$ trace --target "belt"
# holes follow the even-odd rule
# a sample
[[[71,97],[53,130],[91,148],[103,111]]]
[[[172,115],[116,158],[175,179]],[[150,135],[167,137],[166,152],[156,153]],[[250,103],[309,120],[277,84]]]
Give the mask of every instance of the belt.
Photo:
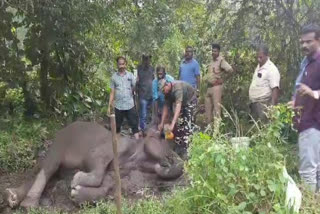
[[[223,84],[223,80],[221,79],[222,78],[218,79],[213,82],[208,82],[208,87],[212,87],[216,86],[221,85]]]

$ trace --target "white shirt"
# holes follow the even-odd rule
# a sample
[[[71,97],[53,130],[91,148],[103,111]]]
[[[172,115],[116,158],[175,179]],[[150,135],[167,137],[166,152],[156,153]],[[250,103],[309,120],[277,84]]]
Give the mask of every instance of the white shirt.
[[[277,68],[274,64],[274,63],[269,60],[271,59],[268,59],[266,63],[262,66],[260,68],[259,64],[255,70],[249,90],[249,98],[251,102],[262,102],[267,101],[271,99],[272,91],[272,89],[280,86],[280,74]]]

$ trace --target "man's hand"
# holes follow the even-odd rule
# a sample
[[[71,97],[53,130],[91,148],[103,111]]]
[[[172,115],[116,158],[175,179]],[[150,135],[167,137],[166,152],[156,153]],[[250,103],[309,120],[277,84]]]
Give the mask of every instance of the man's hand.
[[[108,105],[107,114],[108,116],[111,115],[111,114],[113,111],[114,106],[112,102],[111,104]]]
[[[198,89],[197,88],[196,93],[197,98],[201,97],[200,96],[200,90]]]
[[[298,93],[303,96],[307,95],[311,97],[314,97],[314,94],[312,89],[306,85],[302,83],[299,84]]]
[[[161,132],[163,130],[164,124],[162,123],[161,122],[158,126],[158,130]]]
[[[290,108],[294,108],[295,104],[295,101],[293,99],[291,102],[290,100],[287,104]]]
[[[168,131],[172,132],[174,128],[175,124],[173,123],[172,122],[168,128]]]

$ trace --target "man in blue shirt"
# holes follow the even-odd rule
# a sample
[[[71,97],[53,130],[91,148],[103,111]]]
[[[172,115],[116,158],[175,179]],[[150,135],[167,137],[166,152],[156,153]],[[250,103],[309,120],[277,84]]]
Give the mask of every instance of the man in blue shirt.
[[[200,88],[200,68],[199,64],[193,57],[193,48],[190,46],[188,46],[185,51],[185,57],[180,66],[179,73],[179,80],[185,81],[186,82],[192,85],[195,89],[199,90]]]
[[[156,69],[157,78],[153,80],[152,85],[153,100],[154,112],[154,118],[156,121],[154,122],[157,122],[159,118],[161,118],[162,109],[164,105],[165,99],[164,95],[161,90],[160,91],[158,87],[158,83],[161,79],[165,79],[168,82],[173,82],[174,80],[174,78],[168,74],[166,74],[166,72],[165,67],[161,66],[158,66]]]

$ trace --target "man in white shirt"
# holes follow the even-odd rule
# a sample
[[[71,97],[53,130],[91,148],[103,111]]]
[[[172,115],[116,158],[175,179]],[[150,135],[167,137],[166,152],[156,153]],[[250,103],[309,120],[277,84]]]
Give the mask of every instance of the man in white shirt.
[[[278,103],[280,80],[280,74],[277,68],[274,64],[269,58],[269,49],[265,46],[260,46],[257,50],[257,55],[258,65],[255,70],[249,90],[249,94],[250,104],[251,113],[254,119],[259,119],[263,120],[266,119],[265,110],[267,105],[275,105]]]

